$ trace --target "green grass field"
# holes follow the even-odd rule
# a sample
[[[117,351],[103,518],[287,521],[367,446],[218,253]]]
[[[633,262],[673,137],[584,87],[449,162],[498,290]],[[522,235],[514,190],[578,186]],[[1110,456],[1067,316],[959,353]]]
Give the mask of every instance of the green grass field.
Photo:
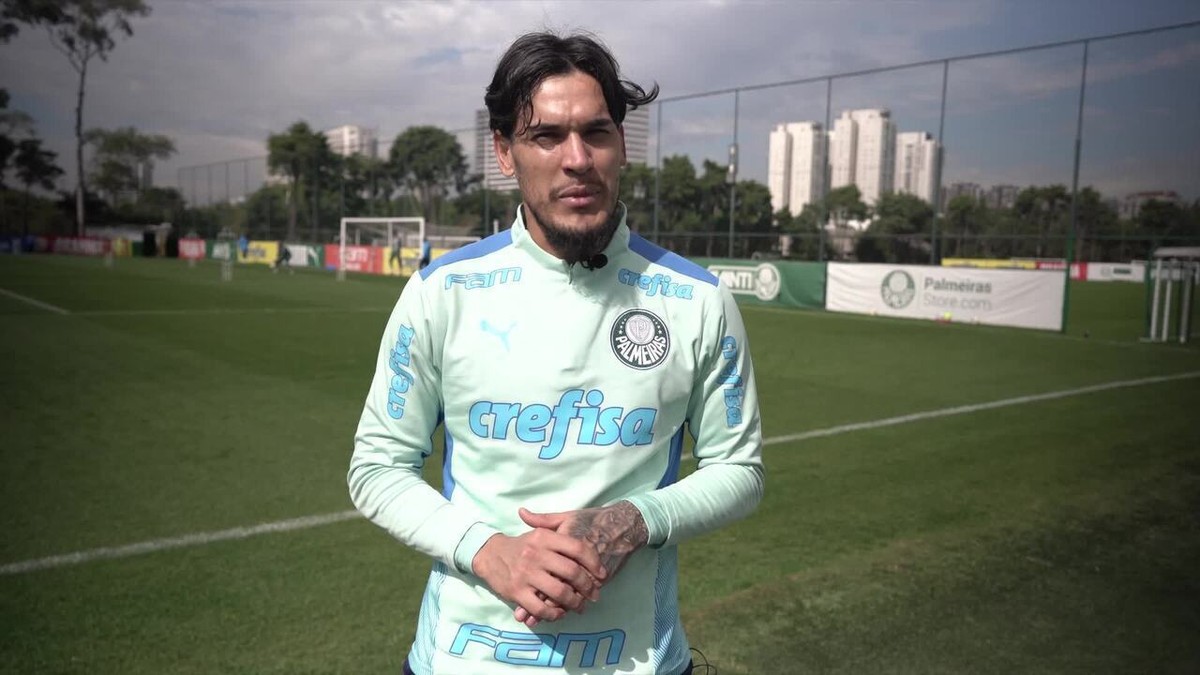
[[[794,673],[1196,673],[1200,659],[1200,346],[1141,344],[1143,290],[1127,284],[1075,284],[1069,332],[1062,334],[745,307],[762,403],[768,490],[752,518],[681,547],[681,600],[688,637],[724,675]],[[381,333],[401,281],[357,276],[338,284],[328,272],[271,273],[263,267],[238,267],[233,282],[221,282],[217,264],[121,258],[112,269],[91,258],[6,256],[0,262],[0,326],[3,450],[0,454],[0,566],[82,551],[348,511],[345,471]],[[396,673],[407,651],[429,563],[362,519],[350,518],[318,526],[0,575],[0,671],[7,673],[155,674],[170,673]],[[805,432],[1052,392],[1069,393],[955,414],[787,440]]]

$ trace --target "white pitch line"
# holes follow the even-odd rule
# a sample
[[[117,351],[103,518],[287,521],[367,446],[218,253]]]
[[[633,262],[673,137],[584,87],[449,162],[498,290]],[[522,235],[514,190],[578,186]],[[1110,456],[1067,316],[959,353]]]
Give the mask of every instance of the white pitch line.
[[[99,548],[0,566],[0,576],[16,574],[85,563],[96,560],[120,558],[178,548],[202,545],[224,541],[244,539],[263,534],[283,532],[310,528],[360,517],[356,510],[310,516],[212,532],[198,533],[163,539],[153,540],[123,546]]]
[[[122,546],[101,548],[8,564],[0,567],[0,576],[10,575],[85,563],[95,560],[120,558],[171,549],[247,538],[263,534],[299,530],[357,518],[360,513],[352,510],[211,532],[191,534],[172,538],[153,540]],[[931,419],[1069,397],[1098,392],[1163,383],[1200,377],[1200,370],[1183,373],[1112,382],[1041,394],[1023,396],[982,403],[922,412],[871,421],[843,425],[765,439],[763,446],[831,436]]]
[[[764,446],[830,436],[856,431],[873,429],[919,421],[1031,403],[1065,398],[1085,394],[1161,383],[1200,377],[1200,371],[1192,371],[1184,373],[1105,383],[1072,389],[1017,397],[989,402],[915,413],[877,420],[843,425],[776,437],[764,440]]]
[[[0,293],[18,300],[58,314],[67,315],[71,313],[67,310],[8,290],[0,288]]]

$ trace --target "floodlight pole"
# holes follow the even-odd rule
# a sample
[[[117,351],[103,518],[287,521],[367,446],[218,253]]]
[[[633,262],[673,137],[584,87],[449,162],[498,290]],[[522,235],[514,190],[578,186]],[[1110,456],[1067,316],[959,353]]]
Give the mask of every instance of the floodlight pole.
[[[729,201],[728,257],[732,259],[734,255],[734,237],[737,171],[738,133],[739,91],[734,90],[733,141],[729,148],[729,164],[727,178],[730,186]]]
[[[829,216],[828,199],[831,187],[832,175],[832,153],[831,110],[833,77],[829,77],[826,81],[827,85],[825,123],[823,131],[825,135],[825,159],[823,170],[822,198],[818,225],[818,262],[825,262],[825,239]]]
[[[938,265],[938,224],[941,199],[941,186],[944,174],[944,165],[945,145],[943,141],[945,113],[947,94],[949,60],[944,60],[943,65],[943,75],[940,113],[937,139],[936,154],[937,176],[935,182],[933,200],[933,215],[931,229],[930,265]]]
[[[1069,229],[1067,234],[1064,290],[1063,313],[1060,332],[1066,332],[1069,311],[1071,270],[1073,261],[1078,212],[1078,188],[1081,152],[1083,119],[1090,40],[1084,40],[1083,45],[1081,75],[1074,155],[1071,207]]]
[[[654,182],[653,238],[655,244],[660,246],[659,237],[660,203],[660,177],[662,169],[661,154],[662,124],[662,117],[663,103],[659,102],[656,107],[657,109],[657,124],[655,140],[656,152]]]

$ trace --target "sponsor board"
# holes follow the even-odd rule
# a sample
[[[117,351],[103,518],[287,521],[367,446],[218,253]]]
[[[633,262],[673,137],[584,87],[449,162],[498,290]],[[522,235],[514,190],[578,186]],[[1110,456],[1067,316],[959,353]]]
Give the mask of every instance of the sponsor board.
[[[770,263],[762,263],[755,266],[728,264],[710,264],[707,269],[712,273],[735,295],[748,295],[765,302],[774,301],[779,295],[782,284],[780,272],[776,266]]]
[[[238,262],[270,265],[274,263],[278,256],[279,241],[250,241],[247,249],[243,255],[239,251]]]
[[[906,265],[829,263],[826,308],[831,311],[1054,330],[1061,330],[1064,293],[1062,272],[1030,270],[958,268]]]
[[[1088,263],[1086,277],[1088,281],[1100,281],[1104,282],[1115,281],[1121,281],[1135,283],[1143,283],[1145,276],[1145,266],[1140,263],[1098,263],[1092,262]]]
[[[1024,259],[1017,260],[1013,259],[989,259],[967,258],[943,258],[941,264],[945,267],[964,267],[990,269],[1038,269],[1037,261]]]
[[[332,270],[343,269],[347,271],[356,272],[378,274],[382,273],[383,257],[386,249],[379,247],[356,245],[348,245],[344,247],[344,261],[342,257],[343,247],[337,244],[325,244],[325,267]]]
[[[39,235],[34,238],[33,251],[58,254],[93,256],[103,256],[111,250],[111,244],[108,239],[93,237],[73,237],[43,236]]]
[[[184,238],[179,240],[179,258],[186,259],[204,259],[206,256],[206,247],[204,239],[194,238]]]

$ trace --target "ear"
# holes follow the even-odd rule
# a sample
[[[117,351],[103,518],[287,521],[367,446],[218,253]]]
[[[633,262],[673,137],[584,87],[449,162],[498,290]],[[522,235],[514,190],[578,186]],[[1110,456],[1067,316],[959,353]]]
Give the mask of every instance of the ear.
[[[512,142],[497,130],[493,130],[493,142],[494,150],[498,165],[502,174],[507,177],[511,177],[515,175],[516,171],[512,155]]]

